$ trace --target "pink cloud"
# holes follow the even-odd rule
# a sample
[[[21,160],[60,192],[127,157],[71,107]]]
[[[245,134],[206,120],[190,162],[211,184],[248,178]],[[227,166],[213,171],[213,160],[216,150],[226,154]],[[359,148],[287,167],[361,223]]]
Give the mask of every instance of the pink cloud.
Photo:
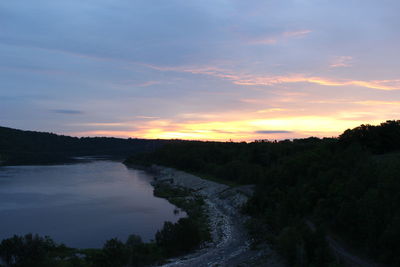
[[[313,31],[305,29],[303,30],[289,31],[283,32],[279,34],[260,38],[253,38],[248,41],[249,44],[256,45],[273,45],[285,40],[292,38],[298,38],[303,37],[311,33]]]
[[[228,80],[237,85],[254,86],[269,86],[278,84],[297,83],[308,83],[326,86],[333,86],[337,87],[346,86],[356,86],[380,90],[400,90],[400,79],[376,80],[362,80],[338,79],[316,76],[308,76],[304,74],[276,75],[256,75],[235,73],[232,71],[212,66],[203,66],[197,67],[193,66],[171,67],[165,67],[151,66],[151,68],[163,71],[170,71],[185,72],[195,74],[208,75]]]
[[[331,62],[330,67],[333,68],[344,67],[348,67],[352,66],[352,63],[353,57],[349,56],[340,56],[338,57],[337,57]]]
[[[136,85],[136,86],[141,87],[146,87],[159,84],[162,82],[156,81],[146,81],[148,82],[144,82]]]
[[[301,37],[307,35],[313,31],[309,30],[305,29],[305,30],[289,31],[283,33],[282,35],[285,37]]]

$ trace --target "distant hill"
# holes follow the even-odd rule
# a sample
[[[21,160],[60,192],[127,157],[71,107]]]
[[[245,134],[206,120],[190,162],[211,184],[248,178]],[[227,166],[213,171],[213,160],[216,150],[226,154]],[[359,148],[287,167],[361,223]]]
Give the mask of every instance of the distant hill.
[[[99,137],[73,137],[42,132],[30,131],[25,131],[4,127],[0,127],[0,164],[5,165],[38,164],[45,164],[63,162],[70,160],[70,158],[76,156],[95,155],[104,155],[120,157],[124,157],[141,152],[149,152],[162,145],[172,141],[162,140],[130,139]]]

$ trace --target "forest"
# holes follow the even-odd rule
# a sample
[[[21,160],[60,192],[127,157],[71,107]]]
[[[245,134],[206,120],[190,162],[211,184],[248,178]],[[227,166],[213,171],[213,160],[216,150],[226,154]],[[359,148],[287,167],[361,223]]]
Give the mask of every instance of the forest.
[[[42,164],[61,163],[71,160],[71,157],[104,155],[125,158],[130,155],[140,152],[150,151],[165,143],[170,142],[165,140],[128,139],[100,137],[74,137],[59,135],[51,133],[18,130],[4,127],[0,127],[0,165]]]
[[[361,254],[370,256],[376,261],[392,266],[400,266],[400,121],[387,121],[376,126],[364,125],[346,131],[337,138],[315,138],[275,141],[261,140],[249,143],[219,142],[183,142],[165,145],[150,153],[138,154],[129,158],[128,162],[139,164],[158,164],[178,168],[211,179],[222,180],[231,184],[257,184],[254,195],[242,210],[253,217],[248,229],[254,233],[255,245],[267,241],[274,245],[291,266],[327,266],[335,262],[328,248],[325,237],[329,235],[344,241]]]
[[[232,185],[256,184],[255,194],[243,208],[243,212],[252,216],[247,226],[254,239],[253,248],[266,242],[273,245],[291,266],[335,266],[336,262],[325,239],[328,235],[343,241],[356,251],[388,266],[400,266],[400,121],[385,121],[379,125],[362,125],[353,129],[348,129],[336,138],[311,138],[278,141],[260,140],[248,143],[220,142],[147,140],[106,138],[76,138],[44,133],[26,132],[0,127],[0,161],[8,163],[52,163],[47,160],[51,157],[61,160],[71,156],[94,154],[132,155],[126,160],[127,164],[147,165],[158,164],[176,168],[207,178]],[[119,255],[123,263],[113,263],[115,267],[132,261],[133,257],[146,257],[136,261],[142,264],[159,261],[169,256],[185,253],[187,248],[196,248],[203,239],[196,220],[186,219],[174,224],[166,224],[155,239],[155,243],[145,244],[132,237],[130,241],[109,240],[101,251],[85,251],[86,258],[90,263],[104,262]],[[0,255],[5,262],[12,258],[11,266],[27,266],[24,260],[31,260],[31,249],[38,249],[43,255],[41,267],[50,259],[60,259],[60,250],[65,252],[67,248],[57,245],[49,239],[33,236],[17,237],[1,242]],[[68,261],[83,262],[78,258],[64,255]],[[179,244],[183,240],[189,243],[182,248]],[[194,237],[195,242],[185,239],[188,235]],[[15,263],[21,257],[21,264]],[[32,244],[40,244],[39,249]]]
[[[102,249],[77,249],[68,247],[63,244],[59,244],[55,242],[48,236],[42,237],[37,235],[29,234],[22,236],[15,235],[10,238],[2,240],[0,244],[0,266],[19,267],[114,267],[132,266],[137,267],[164,263],[168,258],[184,254],[196,248],[204,241],[199,233],[197,223],[194,218],[181,218],[177,223],[165,222],[164,227],[155,234],[155,241],[144,243],[139,235],[130,235],[125,242],[115,238],[106,241]]]

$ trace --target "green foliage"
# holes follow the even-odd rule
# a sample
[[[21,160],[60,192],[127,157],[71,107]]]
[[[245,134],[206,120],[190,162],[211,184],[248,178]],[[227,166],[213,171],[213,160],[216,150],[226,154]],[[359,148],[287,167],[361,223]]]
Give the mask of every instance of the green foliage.
[[[184,254],[198,247],[202,241],[200,232],[197,222],[191,218],[182,218],[177,223],[165,222],[163,228],[156,233],[155,238],[156,242],[144,243],[139,236],[133,235],[129,236],[125,243],[115,238],[107,241],[102,250],[93,252],[87,255],[86,262],[89,266],[104,267],[132,266],[136,267],[152,265],[163,262],[168,257]]]
[[[15,235],[11,238],[3,240],[0,245],[0,257],[7,266],[24,267],[33,267],[38,266],[42,267],[50,266],[48,267],[57,266],[72,266],[75,250],[67,248],[63,245],[56,244],[53,240],[48,237],[41,237],[37,235],[28,234],[24,236],[17,236]]]
[[[241,143],[225,142],[227,143],[214,142],[184,141],[166,144],[155,151],[145,154],[138,154],[127,159],[126,164],[140,164],[147,165],[152,163],[169,166],[187,171],[214,180],[224,180],[234,184],[245,184],[256,183],[263,180],[265,176],[265,167],[272,165],[281,157],[300,152],[316,145],[322,142],[329,143],[332,139],[326,139],[322,140],[315,138],[301,140],[276,142],[267,142]]]
[[[205,241],[209,241],[211,239],[209,226],[208,223],[208,218],[204,211],[203,204],[204,206],[204,201],[201,197],[194,194],[189,190],[185,188],[180,187],[172,186],[167,183],[156,184],[154,191],[154,195],[160,197],[166,198],[169,202],[179,207],[185,211],[188,215],[190,219],[190,222],[182,221],[181,223],[184,228],[190,224],[194,227],[192,234],[188,232],[188,236],[194,239],[195,243],[197,243],[194,247]],[[169,223],[167,227],[170,227]]]
[[[101,267],[103,266],[106,267],[111,266],[120,267],[126,265],[129,259],[129,251],[124,243],[119,240],[115,238],[114,238],[107,241],[106,242],[103,247],[102,255],[101,260],[96,264]]]
[[[14,236],[11,238],[3,240],[0,245],[0,258],[6,266],[19,267],[114,267],[129,266],[138,267],[151,265],[162,263],[167,257],[180,255],[188,252],[197,247],[203,242],[197,222],[190,218],[182,218],[177,223],[165,222],[164,226],[155,236],[156,242],[143,243],[139,236],[133,235],[129,236],[125,243],[115,238],[106,241],[102,249],[83,249],[81,250],[68,248],[63,245],[56,244],[48,237],[40,237],[37,235]]]
[[[290,266],[325,266],[335,261],[330,254],[323,230],[312,231],[306,224],[297,224],[297,225],[285,227],[279,234],[276,239],[277,247],[280,252],[287,260]]]
[[[340,142],[346,145],[353,143],[358,143],[376,153],[385,153],[398,150],[400,149],[400,120],[393,120],[382,123],[378,126],[370,125],[362,125],[353,129],[349,129],[344,132],[339,138]]]
[[[254,218],[249,229],[254,233],[256,241],[267,240],[274,242],[292,265],[305,266],[333,266],[321,231],[317,234],[304,225],[305,218],[314,222],[318,229],[325,229],[336,234],[353,246],[380,261],[394,266],[399,265],[400,239],[400,152],[400,132],[400,121],[388,121],[377,126],[365,125],[346,131],[338,138],[286,140],[277,142],[261,141],[251,143],[183,142],[166,145],[151,153],[133,156],[127,162],[155,163],[181,169],[207,177],[219,178],[229,182],[244,184],[256,184],[256,192],[243,209]]]
[[[197,223],[191,219],[187,218],[181,218],[178,222],[174,224],[170,222],[165,222],[163,229],[156,233],[156,243],[165,251],[167,256],[175,256],[179,255],[184,254],[196,248],[200,245],[201,241],[201,235],[197,226]]]

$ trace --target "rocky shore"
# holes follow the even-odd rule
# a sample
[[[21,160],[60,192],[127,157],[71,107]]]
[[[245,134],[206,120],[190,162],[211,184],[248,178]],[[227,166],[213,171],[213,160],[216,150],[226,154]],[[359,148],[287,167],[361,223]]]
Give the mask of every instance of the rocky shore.
[[[178,258],[170,259],[168,264],[162,265],[167,267],[178,266],[272,266],[284,266],[279,258],[268,246],[261,250],[252,250],[250,247],[251,241],[245,227],[245,223],[248,218],[239,212],[240,208],[252,194],[253,190],[252,186],[231,187],[201,178],[175,169],[158,166],[153,166],[152,169],[156,174],[154,183],[158,185],[166,183],[170,186],[185,188],[200,196],[204,199],[206,212],[208,216],[212,240],[202,248],[188,255]]]

